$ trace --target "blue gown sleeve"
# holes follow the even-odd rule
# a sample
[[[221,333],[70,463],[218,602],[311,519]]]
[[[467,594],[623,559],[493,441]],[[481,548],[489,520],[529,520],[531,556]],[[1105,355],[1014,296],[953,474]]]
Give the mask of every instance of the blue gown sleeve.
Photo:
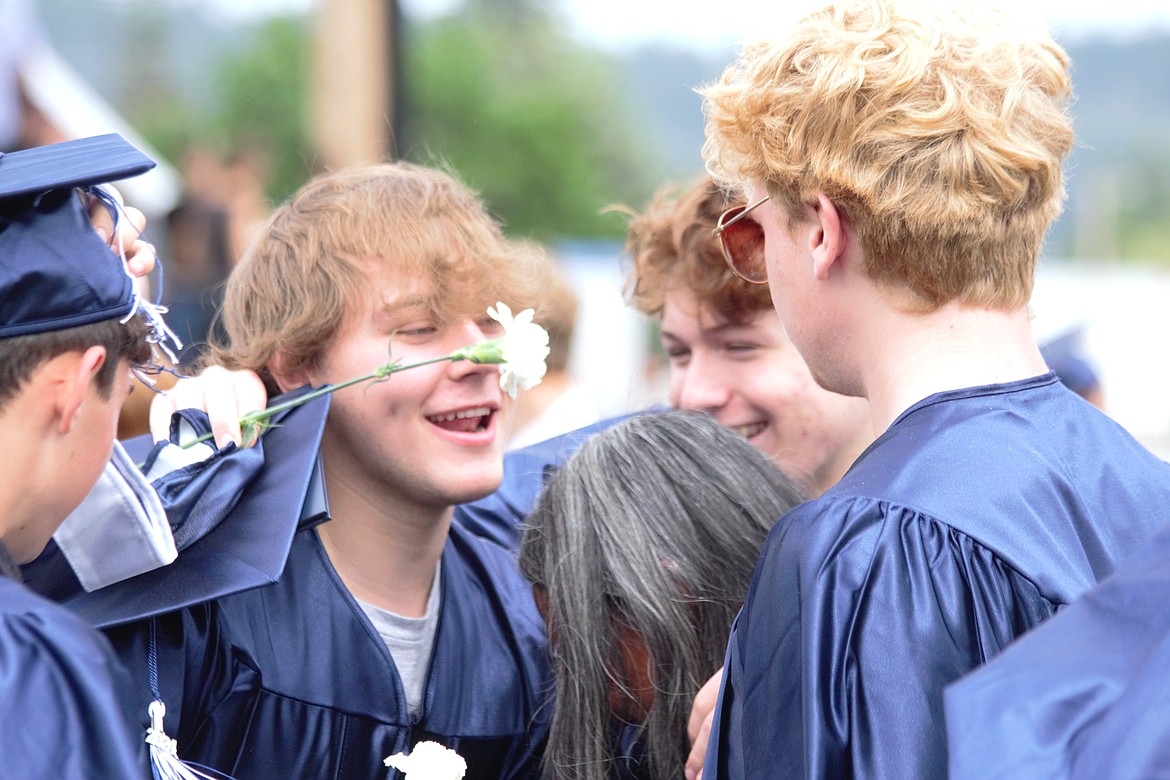
[[[1156,536],[1140,555],[1121,564],[1115,574],[984,667],[946,689],[946,713],[952,778],[1008,778],[1088,780],[1098,778],[1125,780],[1166,776],[1170,768],[1170,610],[1170,533]]]
[[[132,729],[129,703],[122,697],[126,685],[125,674],[102,637],[62,611],[61,616],[47,611],[3,615],[0,619],[0,731],[0,778],[149,778],[144,739]]]
[[[946,770],[943,688],[996,653],[1020,631],[1051,614],[1055,608],[1031,583],[969,537],[917,511],[871,499],[839,497],[805,503],[781,519],[766,542],[746,601],[734,627],[704,775],[709,778],[855,777],[860,778],[943,777]]]

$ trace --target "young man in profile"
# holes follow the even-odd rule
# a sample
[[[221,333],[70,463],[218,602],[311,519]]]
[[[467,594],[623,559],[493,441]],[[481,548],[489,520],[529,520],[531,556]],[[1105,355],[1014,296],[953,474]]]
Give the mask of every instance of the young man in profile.
[[[766,284],[752,284],[730,272],[714,234],[720,214],[735,204],[712,180],[704,176],[677,193],[665,188],[631,223],[626,247],[633,261],[625,289],[633,307],[659,321],[662,347],[668,359],[670,406],[705,412],[742,435],[800,484],[806,495],[815,497],[835,483],[872,439],[866,401],[837,394],[818,386],[777,316]]]
[[[704,778],[863,777],[940,777],[946,774],[943,688],[1087,590],[1166,521],[1170,499],[1170,469],[1048,372],[1032,334],[1027,307],[1041,243],[1064,198],[1061,167],[1073,141],[1067,56],[1047,34],[987,7],[931,6],[888,1],[840,3],[811,14],[777,40],[749,45],[718,82],[704,89],[708,166],[718,177],[744,190],[747,204],[724,217],[719,231],[733,267],[746,278],[767,278],[774,304],[789,335],[822,388],[868,399],[877,439],[834,487],[780,519],[766,545],[731,639]]]
[[[137,718],[126,695],[128,679],[105,639],[63,608],[40,597],[22,584],[18,566],[37,557],[63,522],[93,488],[110,459],[120,408],[128,393],[131,368],[151,360],[150,324],[137,309],[134,285],[120,258],[93,229],[83,199],[93,198],[93,186],[146,171],[155,164],[119,138],[109,136],[0,155],[0,436],[9,455],[0,475],[0,723],[0,777],[148,777],[143,739],[130,725]]]

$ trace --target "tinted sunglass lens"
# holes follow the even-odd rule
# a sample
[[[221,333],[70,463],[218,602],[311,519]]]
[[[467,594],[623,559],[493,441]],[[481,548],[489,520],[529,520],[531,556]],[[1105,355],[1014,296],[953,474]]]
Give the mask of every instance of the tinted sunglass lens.
[[[764,238],[763,231],[759,224],[750,219],[743,219],[731,224],[726,224],[742,212],[744,207],[729,210],[722,221],[725,225],[720,234],[722,248],[732,270],[743,279],[754,284],[760,284],[767,281],[766,269],[764,261]]]

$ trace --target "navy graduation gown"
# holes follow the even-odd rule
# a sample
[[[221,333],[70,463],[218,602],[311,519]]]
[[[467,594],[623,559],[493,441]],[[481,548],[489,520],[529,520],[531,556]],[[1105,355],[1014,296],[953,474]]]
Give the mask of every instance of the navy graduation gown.
[[[0,575],[0,778],[145,778],[150,776],[144,743],[145,729],[136,732],[130,725],[138,720],[125,694],[129,687],[125,671],[114,657],[106,640],[68,611],[33,593],[21,584]]]
[[[1032,379],[933,395],[905,411],[832,489],[784,515],[766,541],[746,601],[734,625],[704,775],[708,778],[862,777],[869,778],[942,777],[946,770],[943,688],[1083,593],[1161,525],[1170,509],[1170,470],[1115,424],[1046,374]]]
[[[552,686],[543,626],[510,552],[453,525],[443,556],[440,613],[421,717],[413,723],[390,652],[330,564],[316,532],[310,527],[296,535],[283,576],[276,584],[230,596],[158,619],[158,674],[163,697],[168,706],[167,730],[178,741],[180,757],[247,780],[253,778],[371,778],[388,776],[382,760],[423,740],[435,740],[459,752],[468,763],[467,778],[537,777],[551,712],[544,706]],[[110,631],[118,652],[145,682],[149,634],[140,623]],[[151,695],[144,682],[137,689],[143,708]]]
[[[1087,780],[1139,780],[1170,775],[1170,532],[1162,532],[1121,564],[1113,575],[1035,631],[1020,639],[993,661],[949,687],[945,692],[950,772],[951,778],[1007,778]]]

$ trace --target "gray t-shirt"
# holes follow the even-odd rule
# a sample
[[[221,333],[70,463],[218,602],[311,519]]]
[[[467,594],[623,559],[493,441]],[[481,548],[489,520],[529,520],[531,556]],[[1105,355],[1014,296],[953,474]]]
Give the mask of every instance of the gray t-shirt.
[[[359,601],[361,607],[385,643],[393,659],[402,683],[411,717],[415,717],[420,714],[439,611],[441,562],[436,567],[434,582],[429,595],[424,616],[417,618],[404,617],[372,605]]]

